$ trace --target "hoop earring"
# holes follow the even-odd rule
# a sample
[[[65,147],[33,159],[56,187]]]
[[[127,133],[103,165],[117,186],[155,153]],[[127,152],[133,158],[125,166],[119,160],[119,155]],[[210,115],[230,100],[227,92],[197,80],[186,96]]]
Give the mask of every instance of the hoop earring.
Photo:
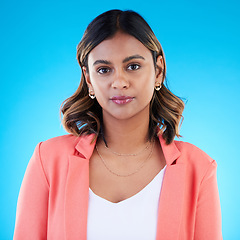
[[[95,97],[96,97],[94,93],[89,92],[89,96],[91,99],[95,99]]]
[[[161,85],[157,86],[155,86],[155,90],[158,91],[161,89]]]

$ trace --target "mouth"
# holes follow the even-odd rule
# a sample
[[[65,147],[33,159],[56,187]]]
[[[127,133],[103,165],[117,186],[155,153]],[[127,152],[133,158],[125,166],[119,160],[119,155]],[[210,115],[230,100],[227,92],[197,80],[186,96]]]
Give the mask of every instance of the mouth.
[[[121,105],[126,104],[134,100],[134,97],[126,96],[112,96],[114,97],[110,98],[110,100],[117,104]]]

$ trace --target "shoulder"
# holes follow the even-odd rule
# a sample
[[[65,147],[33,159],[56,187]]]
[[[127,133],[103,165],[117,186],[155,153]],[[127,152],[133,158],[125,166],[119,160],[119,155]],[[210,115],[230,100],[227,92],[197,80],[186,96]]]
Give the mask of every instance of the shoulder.
[[[80,156],[86,159],[86,158],[89,159],[91,155],[92,151],[94,147],[94,144],[92,144],[94,139],[94,134],[91,135],[75,136],[71,134],[67,134],[69,135],[65,135],[57,137],[52,138],[43,142],[39,143],[37,148],[39,153],[39,156],[43,163],[46,162],[48,165],[52,163],[57,163],[66,162],[69,156]]]
[[[174,142],[178,149],[181,153],[182,154],[187,157],[191,159],[191,158],[198,159],[203,159],[207,162],[212,162],[212,158],[205,152],[201,149],[194,145],[190,143],[181,141],[174,141]]]
[[[194,145],[190,143],[181,141],[173,141],[180,152],[180,157],[178,158],[181,158],[180,162],[185,163],[189,169],[194,170],[192,171],[201,173],[201,175],[206,175],[204,174],[208,171],[215,171],[217,166],[217,164],[215,160],[211,158],[208,154],[201,149]]]
[[[40,143],[40,148],[41,154],[43,154],[47,153],[48,156],[59,154],[70,153],[74,153],[75,147],[78,142],[80,138],[71,134],[67,134],[69,135],[65,135],[52,138],[47,140]]]
[[[68,170],[70,157],[77,155],[76,147],[81,141],[84,137],[78,137],[70,134],[61,136],[55,137],[39,143],[36,149],[35,154],[46,177],[48,182],[51,183],[55,182],[60,178],[66,175]]]
[[[64,169],[68,167],[68,159],[70,155],[74,155],[75,151],[75,147],[78,142],[80,138],[69,134],[70,135],[65,135],[49,139],[38,144],[38,156],[42,166],[45,171],[47,176],[49,177],[52,173],[52,172],[63,171],[60,169]]]

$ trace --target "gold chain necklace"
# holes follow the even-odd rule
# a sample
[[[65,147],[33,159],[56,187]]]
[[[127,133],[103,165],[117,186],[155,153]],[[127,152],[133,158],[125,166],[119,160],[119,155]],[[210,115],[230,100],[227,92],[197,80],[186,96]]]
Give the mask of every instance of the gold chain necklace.
[[[150,142],[149,140],[147,146],[143,149],[136,153],[125,154],[123,153],[119,153],[112,150],[105,144],[104,145],[106,149],[107,149],[112,153],[118,156],[126,156],[124,157],[129,156],[136,156],[148,149],[150,146]]]
[[[131,176],[135,174],[140,171],[140,169],[144,166],[147,161],[148,160],[149,160],[152,155],[153,150],[155,142],[155,139],[152,144],[152,145],[150,153],[146,159],[140,166],[140,167],[135,170],[134,172],[126,174],[120,174],[115,172],[108,167],[105,161],[101,155],[98,149],[97,145],[96,144],[96,149],[97,153],[102,161],[107,170],[111,173],[119,177],[126,177]]]

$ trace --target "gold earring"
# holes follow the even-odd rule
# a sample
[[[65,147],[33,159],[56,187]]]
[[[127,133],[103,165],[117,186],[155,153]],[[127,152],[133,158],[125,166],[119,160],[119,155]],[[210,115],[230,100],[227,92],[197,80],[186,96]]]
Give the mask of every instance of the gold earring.
[[[155,88],[156,91],[159,91],[161,89],[161,85],[156,85]]]
[[[89,96],[92,100],[93,99],[96,97],[93,91],[91,91],[89,92]]]

